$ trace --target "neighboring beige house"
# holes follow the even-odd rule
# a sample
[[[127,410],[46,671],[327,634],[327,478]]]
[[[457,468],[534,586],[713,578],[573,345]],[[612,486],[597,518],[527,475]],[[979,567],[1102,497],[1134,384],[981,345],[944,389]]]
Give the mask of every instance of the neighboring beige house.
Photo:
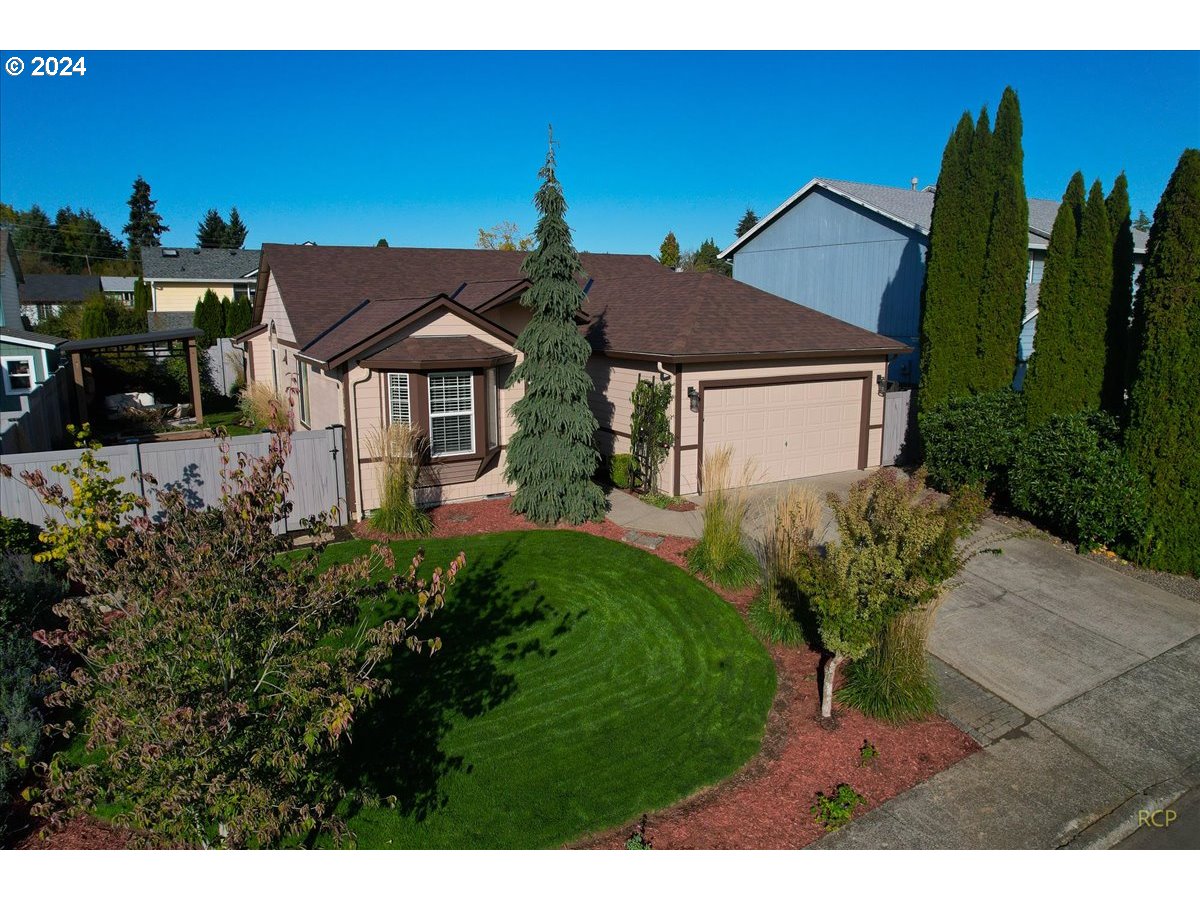
[[[504,475],[505,451],[516,427],[510,411],[523,387],[504,387],[520,355],[513,343],[531,315],[518,301],[528,285],[520,271],[522,253],[501,251],[297,246],[264,245],[253,327],[236,339],[247,351],[249,378],[279,390],[296,383],[299,428],[346,428],[346,472],[352,515],[360,517],[377,506],[379,464],[371,448],[387,422],[411,423],[428,437],[429,451],[418,497],[424,504],[473,499],[512,491]],[[698,492],[704,451],[726,443],[733,448],[735,467],[753,458],[762,482],[879,465],[884,407],[880,384],[890,356],[907,351],[907,346],[717,274],[675,273],[648,256],[581,254],[587,300],[579,326],[594,349],[587,368],[596,386],[589,400],[599,422],[598,449],[605,455],[629,450],[630,394],[639,378],[667,379],[674,387],[673,429],[677,439],[659,477],[664,488],[678,494]]]
[[[207,290],[211,289],[221,298],[227,297],[232,301],[244,295],[254,300],[261,252],[257,249],[219,249],[143,247],[141,253],[143,279],[150,288],[151,300],[148,327],[151,332],[192,326],[195,306]]]

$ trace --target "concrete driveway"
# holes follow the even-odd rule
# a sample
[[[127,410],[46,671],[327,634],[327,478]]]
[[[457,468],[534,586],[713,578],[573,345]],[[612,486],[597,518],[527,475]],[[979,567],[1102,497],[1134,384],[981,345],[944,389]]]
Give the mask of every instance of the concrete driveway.
[[[1001,552],[976,555],[940,610],[929,643],[942,694],[942,712],[974,736],[985,749],[818,843],[819,847],[942,848],[1032,848],[1110,846],[1136,828],[1139,809],[1161,808],[1200,782],[1200,605],[1132,578],[1040,538],[1019,535],[996,519],[987,519],[978,538]]]

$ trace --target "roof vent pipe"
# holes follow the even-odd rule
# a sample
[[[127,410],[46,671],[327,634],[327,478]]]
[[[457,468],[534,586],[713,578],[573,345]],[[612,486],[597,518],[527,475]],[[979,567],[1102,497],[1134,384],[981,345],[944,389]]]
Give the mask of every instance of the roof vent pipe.
[[[918,186],[919,180],[916,176],[911,179],[911,188],[914,192],[918,191]]]

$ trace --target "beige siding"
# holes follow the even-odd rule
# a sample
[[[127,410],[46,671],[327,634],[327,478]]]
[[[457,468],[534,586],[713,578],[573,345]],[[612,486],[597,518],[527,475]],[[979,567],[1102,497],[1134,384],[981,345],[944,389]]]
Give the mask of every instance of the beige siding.
[[[228,298],[232,301],[234,294],[234,286],[232,282],[215,282],[211,283],[189,282],[162,282],[156,281],[153,285],[153,299],[155,312],[193,312],[197,303],[209,289],[213,290],[219,298]]]
[[[782,363],[747,366],[731,363],[709,364],[702,367],[685,365],[678,389],[682,391],[685,398],[682,408],[680,467],[680,493],[695,493],[697,489],[697,467],[699,455],[695,447],[698,437],[700,412],[691,412],[685,395],[689,387],[699,388],[701,382],[811,374],[826,374],[869,371],[871,384],[870,395],[871,399],[868,438],[868,466],[879,466],[882,448],[882,429],[884,401],[874,386],[876,376],[884,374],[886,363],[884,358],[874,359],[842,358],[809,363]]]
[[[272,387],[271,362],[271,350],[269,336],[265,333],[261,333],[251,338],[246,342],[248,354],[251,360],[255,381]]]
[[[344,425],[343,419],[344,415],[341,384],[338,378],[310,364],[308,379],[310,418],[308,425],[311,430],[321,429],[334,425]]]
[[[295,343],[295,335],[282,302],[278,286],[273,273],[268,276],[268,282],[263,295],[263,308],[261,322],[268,323],[274,322],[278,339]]]
[[[486,317],[515,336],[520,334],[528,323],[532,315],[530,310],[522,306],[519,301],[513,300],[486,313]]]
[[[600,452],[605,455],[630,452],[630,433],[632,410],[632,393],[639,379],[657,379],[661,377],[653,363],[613,359],[594,354],[589,360],[587,369],[594,386],[589,395],[589,404],[600,426],[597,441]],[[673,454],[669,454],[659,474],[659,481],[664,490],[671,491],[673,483]],[[674,423],[674,404],[667,414]],[[672,381],[673,392],[676,387]]]

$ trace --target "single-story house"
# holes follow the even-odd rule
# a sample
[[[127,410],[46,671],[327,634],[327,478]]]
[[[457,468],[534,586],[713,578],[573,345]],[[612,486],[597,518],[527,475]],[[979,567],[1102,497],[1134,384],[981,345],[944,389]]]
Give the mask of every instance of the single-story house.
[[[132,276],[116,276],[100,275],[102,293],[108,298],[131,308],[134,304],[134,295],[137,278]]]
[[[718,255],[733,262],[733,278],[908,344],[913,350],[894,359],[889,377],[909,386],[917,381],[921,295],[935,188],[917,189],[917,178],[908,189],[815,177]],[[1020,339],[1017,379],[1022,377],[1024,364],[1032,353],[1037,311],[1037,299],[1050,233],[1060,201],[1029,198],[1029,260],[1025,315]],[[1147,234],[1134,230],[1135,280],[1145,256]]]
[[[410,423],[425,433],[430,447],[418,497],[424,504],[473,499],[512,491],[504,475],[505,451],[516,427],[510,410],[524,388],[507,382],[521,355],[513,345],[531,314],[519,301],[529,285],[519,270],[524,255],[509,251],[268,245],[264,246],[252,327],[235,339],[248,353],[248,379],[281,390],[296,384],[298,428],[346,428],[346,477],[352,515],[360,516],[377,506],[379,463],[373,444],[388,422]],[[599,422],[598,449],[605,454],[628,451],[632,390],[640,378],[668,380],[675,391],[671,419],[675,442],[659,476],[664,489],[681,495],[699,491],[704,452],[727,443],[733,450],[735,467],[753,459],[761,482],[876,466],[880,463],[884,405],[881,386],[890,357],[908,351],[906,345],[718,274],[672,272],[648,256],[583,253],[587,301],[578,325],[594,349],[587,367],[595,385],[589,400]]]
[[[31,325],[36,325],[46,317],[61,314],[66,307],[82,304],[87,298],[102,293],[102,281],[100,276],[81,274],[31,274],[26,276],[20,290],[21,313],[29,320]]]
[[[141,247],[142,277],[150,289],[151,307],[148,317],[149,331],[168,330],[192,326],[196,303],[211,289],[221,298],[227,297],[232,301],[244,296],[254,301],[261,253],[258,249],[233,249]]]

